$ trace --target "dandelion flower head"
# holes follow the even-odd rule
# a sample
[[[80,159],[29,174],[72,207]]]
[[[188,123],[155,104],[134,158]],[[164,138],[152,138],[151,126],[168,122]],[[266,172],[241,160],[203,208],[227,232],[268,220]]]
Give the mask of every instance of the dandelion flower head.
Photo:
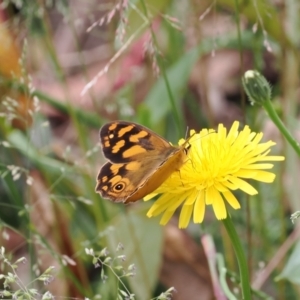
[[[160,224],[164,225],[170,220],[176,209],[182,206],[179,221],[179,227],[183,228],[187,227],[192,217],[194,223],[201,223],[204,218],[206,205],[211,205],[215,215],[218,220],[225,219],[227,215],[226,203],[235,209],[240,209],[240,203],[232,192],[239,189],[249,195],[254,195],[258,193],[256,189],[245,180],[252,179],[267,183],[273,182],[275,178],[275,174],[264,170],[270,170],[273,166],[269,161],[280,161],[285,159],[281,156],[269,156],[270,149],[275,143],[271,141],[260,143],[264,134],[252,132],[247,125],[239,132],[239,122],[235,121],[228,133],[226,128],[221,124],[218,127],[217,131],[204,129],[199,133],[191,132],[192,137],[189,142],[191,146],[189,151],[187,160],[179,170],[175,172],[157,189],[151,194],[144,198],[145,202],[150,199],[159,194],[159,197],[147,213],[148,217],[156,216],[163,213]],[[181,140],[178,144],[183,144],[185,140]]]

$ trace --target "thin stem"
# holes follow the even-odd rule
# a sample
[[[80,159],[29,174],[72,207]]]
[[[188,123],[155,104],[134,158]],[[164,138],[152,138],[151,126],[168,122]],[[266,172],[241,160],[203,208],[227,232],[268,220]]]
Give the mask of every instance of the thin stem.
[[[228,286],[228,283],[226,279],[227,270],[226,269],[223,256],[222,255],[218,253],[216,259],[217,257],[217,262],[219,273],[220,274],[219,277],[220,283],[222,287],[223,291],[228,299],[231,300],[237,300],[237,299],[233,293],[230,290]]]
[[[249,201],[249,195],[246,195],[246,225],[247,243],[247,263],[249,270],[249,275],[251,279],[251,275],[252,257],[252,237],[251,218],[251,209],[250,205],[251,201]]]
[[[68,114],[69,111],[67,105],[59,99],[52,97],[45,93],[39,90],[35,90],[30,93],[32,97],[36,96],[40,100],[48,104],[64,114]],[[98,117],[94,113],[90,113],[81,109],[74,107],[73,109],[76,116],[80,121],[88,126],[98,128],[102,125]],[[29,89],[27,85],[23,83],[14,81],[15,80],[10,80],[3,78],[0,74],[0,84],[18,92],[24,95],[29,94]]]
[[[175,120],[180,136],[184,135],[183,134],[181,125],[181,121],[179,113],[175,103],[175,101],[171,88],[166,72],[164,64],[157,50],[156,53],[156,57],[160,68],[162,72],[163,79],[164,79],[170,102],[171,102],[172,109]],[[149,23],[149,28],[150,30],[153,43],[156,49],[159,49],[157,40],[154,32],[149,18],[148,13],[147,7],[144,0],[141,0],[141,4],[145,15]]]
[[[276,112],[270,100],[265,100],[262,104],[264,108],[267,112],[269,116],[274,123],[286,139],[296,152],[299,157],[300,155],[300,149],[299,144],[293,137],[283,123]]]
[[[257,289],[261,289],[261,288],[270,277],[270,276],[275,269],[278,268],[278,264],[285,258],[288,252],[295,243],[299,240],[300,236],[300,226],[297,226],[290,235],[286,238],[285,242],[281,245],[272,258],[264,268],[264,269],[260,271],[257,275],[255,279],[252,283],[253,288]]]
[[[235,17],[237,29],[238,43],[240,51],[239,52],[241,69],[240,67],[240,72],[241,78],[244,71],[244,62],[243,49],[241,33],[240,18],[240,13],[239,4],[237,0],[235,0]],[[242,92],[242,85],[241,88],[241,103],[243,114],[243,118],[245,123],[245,115],[246,109],[245,111],[246,104],[245,93]]]
[[[246,259],[240,240],[234,227],[230,215],[229,217],[229,214],[227,218],[223,220],[223,223],[231,240],[237,259],[238,262],[241,281],[241,285],[243,297],[244,300],[251,300],[251,296],[250,281],[249,277],[247,264]]]

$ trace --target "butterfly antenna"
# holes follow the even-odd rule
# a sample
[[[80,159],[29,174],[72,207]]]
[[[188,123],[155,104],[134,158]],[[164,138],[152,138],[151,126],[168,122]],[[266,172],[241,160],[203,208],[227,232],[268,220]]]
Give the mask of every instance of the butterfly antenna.
[[[189,129],[188,125],[186,131],[185,135],[185,139],[187,139]]]

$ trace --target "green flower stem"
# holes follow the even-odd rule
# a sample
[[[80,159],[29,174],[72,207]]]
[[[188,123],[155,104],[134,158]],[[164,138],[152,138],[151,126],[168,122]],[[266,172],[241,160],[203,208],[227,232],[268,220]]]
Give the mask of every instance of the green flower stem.
[[[251,294],[250,281],[248,271],[248,267],[246,261],[246,259],[240,240],[234,227],[230,216],[228,214],[228,217],[222,221],[231,240],[238,262],[240,275],[242,292],[244,300],[251,300]]]
[[[262,102],[262,105],[268,114],[270,118],[274,123],[283,135],[299,156],[300,156],[300,148],[299,144],[293,137],[283,123],[276,112],[270,100],[264,100],[266,101]]]

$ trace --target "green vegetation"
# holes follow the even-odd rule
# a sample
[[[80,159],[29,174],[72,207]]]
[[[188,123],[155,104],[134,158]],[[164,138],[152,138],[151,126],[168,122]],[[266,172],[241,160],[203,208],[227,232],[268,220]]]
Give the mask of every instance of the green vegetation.
[[[95,191],[97,173],[105,161],[99,142],[99,129],[106,122],[119,119],[136,122],[148,127],[176,145],[189,129],[216,128],[221,123],[229,129],[235,120],[250,127],[253,132],[264,132],[264,141],[273,140],[276,144],[269,155],[284,155],[285,162],[275,162],[272,171],[276,176],[275,182],[266,184],[248,179],[259,193],[253,197],[239,191],[233,192],[241,205],[239,210],[226,206],[246,257],[253,299],[300,299],[300,253],[298,217],[300,209],[299,160],[298,156],[300,41],[299,29],[300,10],[298,1],[214,1],[126,0],[114,1],[54,0],[38,1],[3,0],[0,4],[0,247],[0,296],[4,299],[133,299],[138,300],[161,299],[212,299],[225,294],[228,299],[242,299],[241,276],[232,243],[223,223],[216,219],[210,205],[200,226],[191,222],[186,230],[177,229],[179,213],[165,226],[160,226],[158,218],[148,218],[146,214],[153,202],[140,201],[132,205],[116,204],[101,198]],[[265,77],[272,90],[267,108],[248,100],[241,83],[246,70],[256,70]],[[277,128],[273,117],[282,124]]]

